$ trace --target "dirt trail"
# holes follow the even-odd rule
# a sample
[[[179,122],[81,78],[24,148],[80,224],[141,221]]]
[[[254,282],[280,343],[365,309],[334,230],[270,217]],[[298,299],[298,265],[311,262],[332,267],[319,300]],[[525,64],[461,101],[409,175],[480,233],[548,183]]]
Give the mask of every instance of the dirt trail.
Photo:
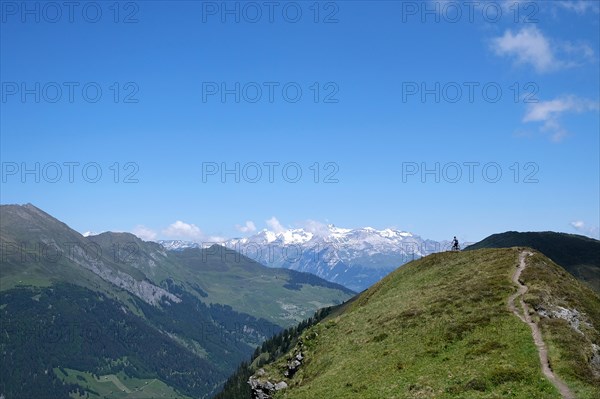
[[[518,287],[518,291],[509,297],[508,304],[511,311],[525,323],[529,325],[532,331],[532,335],[536,346],[538,350],[540,360],[543,373],[548,379],[559,391],[563,399],[575,399],[575,397],[565,383],[557,376],[553,372],[549,365],[547,349],[542,337],[539,327],[531,318],[528,307],[523,300],[523,295],[528,291],[528,287],[520,282],[519,278],[526,267],[526,257],[533,254],[530,252],[524,251],[519,254],[519,265],[513,275],[512,280]],[[520,308],[519,310],[515,304],[515,299],[519,296]]]

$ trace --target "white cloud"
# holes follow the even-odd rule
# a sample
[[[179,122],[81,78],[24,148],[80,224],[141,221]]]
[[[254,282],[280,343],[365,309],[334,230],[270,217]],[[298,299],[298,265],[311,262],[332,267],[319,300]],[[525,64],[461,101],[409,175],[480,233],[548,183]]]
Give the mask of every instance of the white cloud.
[[[542,73],[580,66],[587,62],[593,62],[595,58],[595,53],[591,46],[586,43],[573,43],[568,41],[550,40],[535,26],[523,28],[516,32],[509,30],[505,31],[504,35],[496,38],[492,39],[491,46],[496,55],[509,57],[514,59],[516,64],[521,65],[531,65],[537,72]]]
[[[197,226],[193,224],[189,224],[179,220],[165,228],[162,232],[171,239],[178,239],[191,240],[198,241],[203,239],[203,233]]]
[[[572,11],[580,15],[586,14],[589,11],[597,14],[600,12],[600,8],[597,2],[592,1],[588,0],[563,0],[559,1],[556,1],[552,4],[561,7],[567,10]]]
[[[201,241],[205,244],[212,243],[223,243],[228,240],[227,239],[227,238],[220,236],[203,236]]]
[[[576,44],[566,41],[558,43],[559,50],[563,52],[568,56],[577,58],[581,61],[577,62],[573,61],[568,64],[568,66],[576,66],[580,64],[584,61],[594,61],[595,53],[592,47],[586,43],[578,43]]]
[[[326,236],[329,234],[329,230],[328,225],[318,221],[308,219],[300,226],[305,229],[305,230],[314,234],[318,236]]]
[[[273,217],[265,221],[270,230],[276,233],[280,233],[286,231],[287,229],[281,225],[277,218],[273,216]]]
[[[145,241],[152,241],[156,239],[157,235],[153,230],[142,225],[138,225],[132,230],[132,234],[136,235],[139,238]]]
[[[600,236],[600,230],[598,226],[588,226],[584,221],[578,220],[576,221],[570,222],[571,227],[572,227],[577,231],[585,235],[595,238],[599,238]]]
[[[570,223],[572,227],[573,227],[578,230],[584,227],[585,223],[582,221],[574,221]]]
[[[503,36],[492,39],[492,47],[496,54],[502,56],[513,56],[518,64],[531,64],[539,72],[544,72],[549,71],[558,67],[558,62],[555,58],[549,42],[543,34],[535,27],[525,27],[515,34],[508,29]]]
[[[530,104],[528,111],[524,118],[524,122],[537,121],[545,121],[556,117],[565,112],[570,111],[581,113],[588,110],[592,110],[598,107],[598,104],[591,101],[578,98],[574,96],[567,96],[548,101],[543,101]]]
[[[582,113],[592,111],[598,111],[600,108],[600,103],[593,101],[579,98],[575,96],[564,96],[548,101],[541,101],[537,103],[529,104],[525,115],[523,118],[523,123],[534,122],[539,122],[543,123],[541,131],[550,134],[553,141],[559,141],[567,135],[568,131],[560,124],[560,117],[566,113]]]
[[[256,227],[253,221],[246,221],[244,225],[237,225],[235,226],[237,230],[243,233],[253,232],[256,231]]]

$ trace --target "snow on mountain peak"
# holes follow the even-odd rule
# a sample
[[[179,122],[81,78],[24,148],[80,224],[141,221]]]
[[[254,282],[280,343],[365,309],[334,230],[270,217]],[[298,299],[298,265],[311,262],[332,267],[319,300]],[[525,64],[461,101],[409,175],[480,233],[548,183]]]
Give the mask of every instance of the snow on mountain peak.
[[[380,230],[370,227],[352,229],[339,227],[329,224],[326,229],[306,229],[302,228],[288,229],[280,232],[276,232],[266,229],[248,237],[228,239],[223,243],[227,246],[244,245],[249,243],[264,244],[295,245],[303,245],[316,242],[326,243],[364,248],[365,245],[370,246],[391,248],[402,244],[406,239],[413,240],[419,238],[411,233],[390,228]],[[162,240],[158,241],[167,249],[178,250],[190,247],[200,247],[198,243],[179,240]]]
[[[357,291],[361,291],[404,263],[443,249],[443,243],[423,239],[417,235],[392,228],[378,230],[372,227],[349,229],[315,222],[301,228],[292,228],[272,231],[265,229],[246,237],[227,240],[221,244],[237,251],[269,267],[283,267],[315,274],[326,279],[343,284]],[[174,240],[160,242],[166,249],[177,250],[192,247],[200,248],[199,244]]]
[[[326,229],[307,229],[301,228],[289,229],[279,232],[264,229],[255,235],[244,238],[233,239],[228,241],[243,244],[250,242],[255,242],[272,243],[277,242],[283,245],[291,245],[295,244],[302,245],[312,241],[338,242],[361,241],[377,242],[382,239],[386,239],[390,245],[397,241],[400,242],[406,238],[410,238],[414,237],[412,233],[397,230],[390,228],[380,230],[370,227],[359,228],[353,229],[337,227],[332,224],[328,224]]]
[[[202,246],[198,243],[190,241],[178,240],[158,240],[160,241],[156,241],[163,246],[166,250],[181,250],[189,248],[199,248]]]
[[[290,229],[280,233],[280,235],[284,244],[301,244],[305,243],[309,241],[314,237],[313,233],[306,231],[302,229]]]
[[[262,231],[264,238],[268,244],[278,239],[276,233],[273,232],[265,229],[265,230]]]
[[[336,234],[343,234],[348,233],[352,231],[352,229],[351,229],[336,227],[333,225],[329,225],[331,226],[329,229],[330,232]]]
[[[392,228],[386,228],[386,229],[379,231],[379,234],[384,237],[392,238],[399,237],[412,237],[413,235],[409,232],[400,231],[391,229]]]

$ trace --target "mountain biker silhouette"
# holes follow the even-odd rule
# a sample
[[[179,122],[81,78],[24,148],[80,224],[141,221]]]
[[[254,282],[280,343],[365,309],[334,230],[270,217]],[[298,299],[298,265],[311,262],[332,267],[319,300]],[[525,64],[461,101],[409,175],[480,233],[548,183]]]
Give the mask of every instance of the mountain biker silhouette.
[[[459,251],[460,249],[459,243],[456,237],[455,235],[452,241],[452,245],[451,250],[454,251]]]

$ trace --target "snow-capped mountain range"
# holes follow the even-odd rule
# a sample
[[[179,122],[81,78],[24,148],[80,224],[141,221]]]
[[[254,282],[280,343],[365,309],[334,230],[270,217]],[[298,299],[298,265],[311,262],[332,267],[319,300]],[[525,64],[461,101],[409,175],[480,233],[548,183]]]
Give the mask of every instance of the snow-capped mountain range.
[[[249,237],[230,239],[220,244],[237,251],[269,267],[281,267],[314,274],[327,280],[341,284],[355,291],[362,291],[370,286],[402,264],[429,254],[449,249],[449,241],[440,242],[424,239],[409,232],[392,229],[377,230],[369,227],[353,229],[340,228],[328,224],[312,231],[300,228],[276,232],[265,229]],[[177,240],[159,241],[167,250],[178,250],[203,247],[214,244],[190,242]]]

